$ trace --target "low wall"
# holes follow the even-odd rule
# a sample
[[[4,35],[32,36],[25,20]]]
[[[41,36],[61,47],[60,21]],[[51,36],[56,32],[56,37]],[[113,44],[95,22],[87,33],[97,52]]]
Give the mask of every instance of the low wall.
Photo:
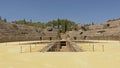
[[[58,40],[60,38],[54,37],[47,37],[35,36],[28,36],[30,37],[24,36],[3,36],[1,37],[0,38],[0,42],[8,42],[21,41],[28,41],[41,40]]]
[[[120,36],[82,36],[76,37],[78,36],[74,37],[71,37],[72,40],[120,40]]]

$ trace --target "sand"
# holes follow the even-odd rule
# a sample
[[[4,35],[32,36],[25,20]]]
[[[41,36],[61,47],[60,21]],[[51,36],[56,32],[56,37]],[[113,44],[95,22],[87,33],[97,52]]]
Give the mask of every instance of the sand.
[[[99,51],[100,48],[99,47],[95,50],[99,50],[95,52],[85,51],[87,52],[43,52],[45,53],[41,52],[26,52],[20,53],[20,47],[19,42],[17,42],[7,43],[9,45],[5,45],[7,44],[5,43],[0,43],[0,68],[120,68],[120,55],[119,51],[120,51],[118,44],[119,45],[118,41],[110,41],[110,44],[109,45],[105,42],[107,41],[103,41],[101,41],[106,43],[106,45],[105,52]],[[33,44],[33,50],[35,46]],[[23,51],[27,49],[27,46],[24,50]],[[23,45],[21,46],[25,46],[27,45]],[[46,45],[42,45],[43,47]],[[100,42],[99,45],[101,45]],[[88,49],[87,47],[86,51]],[[28,42],[23,42],[26,43]],[[98,44],[97,42],[96,44]],[[110,47],[108,46],[110,45]],[[29,48],[28,49],[29,51]]]
[[[92,51],[97,52],[119,52],[120,50],[120,41],[107,41],[101,40],[103,41],[95,40],[91,42],[95,42],[93,43],[77,43],[78,46],[85,52],[94,52]]]

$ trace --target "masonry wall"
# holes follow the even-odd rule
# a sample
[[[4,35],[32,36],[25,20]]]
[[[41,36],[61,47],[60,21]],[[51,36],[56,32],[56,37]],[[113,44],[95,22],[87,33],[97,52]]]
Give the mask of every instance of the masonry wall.
[[[120,36],[81,36],[74,38],[75,37],[71,37],[72,40],[120,40]]]

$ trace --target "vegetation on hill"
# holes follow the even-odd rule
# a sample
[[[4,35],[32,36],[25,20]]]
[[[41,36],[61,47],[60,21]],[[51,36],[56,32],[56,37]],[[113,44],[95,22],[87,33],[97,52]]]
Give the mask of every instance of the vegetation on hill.
[[[75,22],[65,19],[59,19],[50,21],[46,23],[38,22],[26,21],[25,19],[23,20],[13,21],[12,23],[18,24],[22,24],[30,26],[42,28],[46,28],[46,27],[50,26],[54,28],[62,30],[60,31],[64,33],[67,31],[74,29]]]
[[[17,20],[10,22],[16,24],[20,24],[24,25],[31,26],[38,28],[43,28],[43,29],[49,26],[57,29],[61,30],[62,33],[65,33],[67,31],[76,30],[77,31],[81,29],[86,30],[84,31],[88,30],[88,26],[93,25],[95,25],[93,21],[91,24],[84,24],[82,25],[67,19],[59,19],[59,18],[56,20],[54,20],[43,23],[44,22],[33,22],[32,20],[28,21],[24,19],[22,20]],[[8,23],[7,22],[7,20],[6,19],[2,19],[0,16],[0,22]],[[117,19],[112,19],[114,20],[110,20],[108,21],[119,20]]]
[[[38,22],[26,21],[25,19],[23,20],[14,21],[11,23],[20,24],[31,26],[39,28],[45,28],[45,23]]]
[[[62,30],[63,33],[67,32],[65,31],[69,31],[73,29],[74,29],[75,22],[65,19],[56,19],[58,20],[48,21],[50,22],[46,23],[46,26],[51,26],[55,28],[57,28],[61,30]]]
[[[120,18],[115,18],[117,19],[111,19],[106,22],[109,22],[119,20],[120,20]]]
[[[0,22],[6,23],[8,21],[6,19],[2,19],[0,15]]]

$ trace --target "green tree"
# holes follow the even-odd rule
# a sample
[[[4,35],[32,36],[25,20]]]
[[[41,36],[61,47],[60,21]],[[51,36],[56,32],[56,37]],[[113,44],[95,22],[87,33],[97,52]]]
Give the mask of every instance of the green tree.
[[[92,25],[94,25],[94,22],[92,22]]]
[[[5,22],[7,22],[7,19],[2,20]]]
[[[2,20],[2,17],[0,15],[0,20]]]
[[[65,32],[70,30],[74,27],[73,26],[75,23],[69,20],[65,19],[59,19],[59,18],[56,20],[50,21],[45,25],[49,26],[53,26],[54,28],[61,29],[64,34]]]

